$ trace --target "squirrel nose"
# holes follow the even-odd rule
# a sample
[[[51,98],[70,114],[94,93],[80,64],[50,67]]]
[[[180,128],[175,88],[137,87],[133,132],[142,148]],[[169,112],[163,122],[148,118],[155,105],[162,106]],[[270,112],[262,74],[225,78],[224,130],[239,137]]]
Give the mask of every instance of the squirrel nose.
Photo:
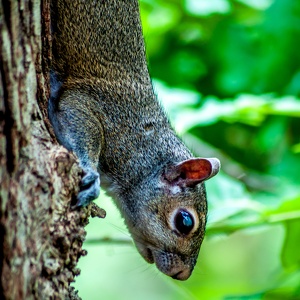
[[[191,274],[190,270],[186,269],[184,270],[182,270],[175,274],[171,276],[173,279],[180,280],[185,280],[189,278]]]

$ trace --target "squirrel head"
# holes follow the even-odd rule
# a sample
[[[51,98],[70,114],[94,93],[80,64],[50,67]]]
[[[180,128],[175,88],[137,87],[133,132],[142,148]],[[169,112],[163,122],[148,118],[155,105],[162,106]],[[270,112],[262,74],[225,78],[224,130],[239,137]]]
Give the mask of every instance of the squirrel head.
[[[205,188],[203,182],[218,173],[220,166],[219,160],[214,158],[207,159],[201,158],[192,158],[176,164],[165,166],[156,173],[142,180],[138,187],[127,193],[126,205],[123,209],[125,220],[138,250],[144,259],[149,263],[155,263],[158,269],[163,273],[175,279],[181,280],[185,280],[189,278],[196,263],[201,244],[204,237],[207,215],[207,205]]]

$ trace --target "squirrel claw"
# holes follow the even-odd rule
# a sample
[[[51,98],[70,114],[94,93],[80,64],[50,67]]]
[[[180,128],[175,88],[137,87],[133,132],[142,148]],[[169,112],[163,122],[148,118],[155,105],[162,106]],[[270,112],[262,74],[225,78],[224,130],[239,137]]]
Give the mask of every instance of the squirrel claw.
[[[88,186],[93,185],[99,178],[99,174],[96,172],[92,170],[88,170],[90,171],[87,171],[85,176],[82,178],[81,183],[81,190]],[[99,179],[99,183],[100,185],[100,181]]]
[[[77,196],[77,201],[73,208],[75,208],[83,206],[87,206],[90,202],[94,200],[99,196],[100,192],[100,178],[98,173],[90,169],[82,179],[81,184],[80,191]]]

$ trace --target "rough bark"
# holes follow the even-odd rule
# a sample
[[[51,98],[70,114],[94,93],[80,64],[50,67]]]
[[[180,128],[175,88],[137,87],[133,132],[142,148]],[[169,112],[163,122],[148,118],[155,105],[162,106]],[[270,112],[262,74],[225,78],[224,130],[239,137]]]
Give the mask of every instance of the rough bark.
[[[50,19],[49,0],[5,0],[0,2],[0,166],[0,243],[0,271],[1,275],[0,288],[0,299],[80,299],[69,286],[79,272],[76,266],[79,257],[86,252],[81,248],[85,235],[84,229],[91,211],[91,207],[73,211],[70,208],[71,199],[76,195],[81,174],[76,158],[56,143],[47,120],[46,105],[49,93],[48,78],[50,58]]]

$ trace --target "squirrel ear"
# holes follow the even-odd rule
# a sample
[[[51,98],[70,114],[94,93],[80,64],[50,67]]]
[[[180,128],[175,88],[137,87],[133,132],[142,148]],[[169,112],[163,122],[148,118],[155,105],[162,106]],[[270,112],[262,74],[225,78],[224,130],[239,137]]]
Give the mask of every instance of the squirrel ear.
[[[219,172],[220,168],[220,161],[216,158],[192,158],[179,163],[179,164],[171,166],[167,168],[164,174],[165,179],[171,183],[181,186],[185,186],[192,187],[214,176]]]

